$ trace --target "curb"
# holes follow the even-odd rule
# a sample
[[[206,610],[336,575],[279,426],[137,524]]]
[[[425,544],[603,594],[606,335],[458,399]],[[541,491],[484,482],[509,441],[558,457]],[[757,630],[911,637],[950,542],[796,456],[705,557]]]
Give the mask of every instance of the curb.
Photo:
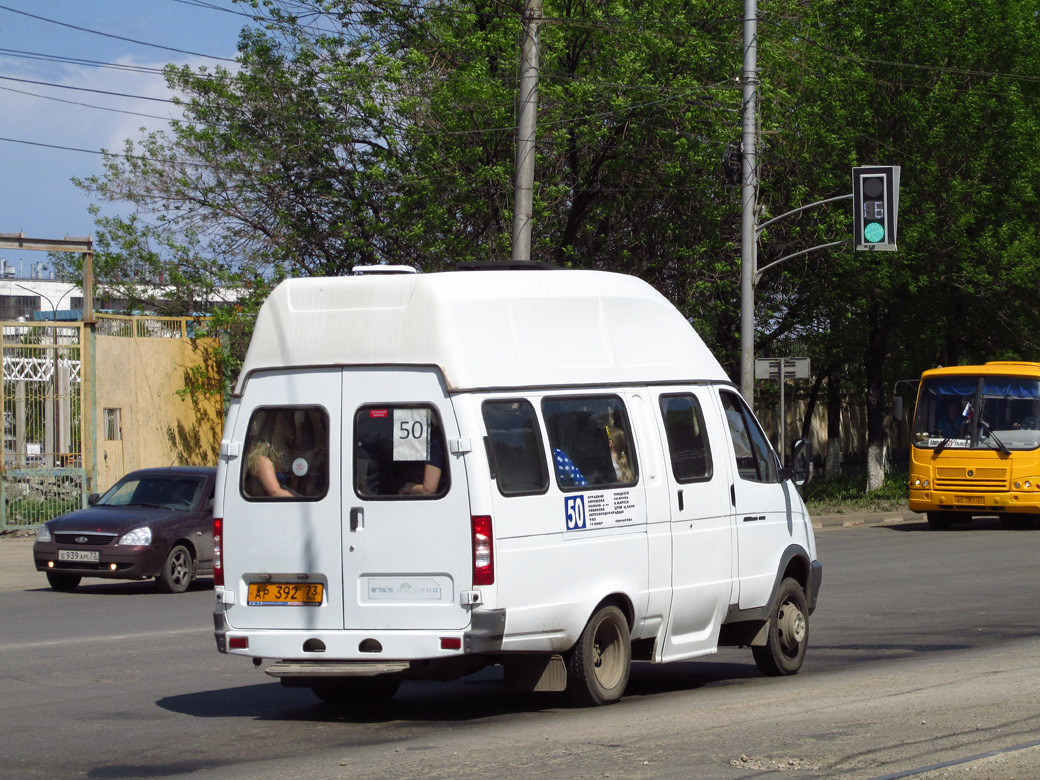
[[[867,513],[853,513],[845,515],[811,515],[813,527],[818,529],[850,526],[873,525],[885,525],[906,522],[925,522],[925,516],[921,513],[905,510],[895,510],[887,512]]]

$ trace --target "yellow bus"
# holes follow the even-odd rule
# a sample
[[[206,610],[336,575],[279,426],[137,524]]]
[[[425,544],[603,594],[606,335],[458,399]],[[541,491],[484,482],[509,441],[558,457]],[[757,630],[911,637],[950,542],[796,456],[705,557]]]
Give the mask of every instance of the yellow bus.
[[[909,472],[909,509],[927,513],[928,523],[933,529],[946,529],[956,521],[969,521],[975,516],[1001,516],[1006,525],[1028,527],[1040,513],[1040,363],[1007,361],[927,370],[921,376],[914,420]]]

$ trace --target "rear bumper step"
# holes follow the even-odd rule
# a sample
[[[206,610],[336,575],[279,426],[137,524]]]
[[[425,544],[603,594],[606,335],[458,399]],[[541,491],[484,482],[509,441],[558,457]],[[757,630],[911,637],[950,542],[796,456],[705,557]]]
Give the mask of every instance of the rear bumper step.
[[[405,672],[411,667],[408,661],[396,662],[314,662],[280,661],[265,669],[267,675],[278,678],[286,678],[305,677],[309,678],[330,677],[362,677]]]

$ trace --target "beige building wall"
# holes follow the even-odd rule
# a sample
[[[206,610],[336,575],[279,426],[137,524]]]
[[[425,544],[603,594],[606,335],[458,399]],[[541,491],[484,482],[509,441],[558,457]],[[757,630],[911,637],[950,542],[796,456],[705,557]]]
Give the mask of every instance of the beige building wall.
[[[215,363],[217,342],[213,339],[127,337],[97,335],[95,367],[98,481],[94,489],[101,493],[127,472],[137,468],[176,465],[216,465],[223,420],[221,393],[178,393],[199,381],[199,376],[210,377],[209,387],[219,387],[219,368]]]

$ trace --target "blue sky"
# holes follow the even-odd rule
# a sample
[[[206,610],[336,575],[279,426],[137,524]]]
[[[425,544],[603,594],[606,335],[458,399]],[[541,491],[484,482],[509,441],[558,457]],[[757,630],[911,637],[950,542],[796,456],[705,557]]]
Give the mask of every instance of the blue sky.
[[[0,231],[44,239],[93,234],[89,196],[71,184],[71,177],[85,177],[102,172],[102,156],[68,149],[121,151],[125,138],[139,139],[141,126],[159,130],[173,114],[174,106],[147,98],[170,98],[163,77],[146,71],[169,63],[234,66],[227,62],[142,44],[148,44],[234,60],[239,31],[251,22],[246,17],[220,10],[247,11],[230,0],[0,0],[0,139],[0,160],[3,176],[0,191]],[[46,252],[0,250],[0,256],[14,264],[20,275],[29,276],[31,263],[46,261]],[[79,60],[132,67],[128,70],[82,64]]]

